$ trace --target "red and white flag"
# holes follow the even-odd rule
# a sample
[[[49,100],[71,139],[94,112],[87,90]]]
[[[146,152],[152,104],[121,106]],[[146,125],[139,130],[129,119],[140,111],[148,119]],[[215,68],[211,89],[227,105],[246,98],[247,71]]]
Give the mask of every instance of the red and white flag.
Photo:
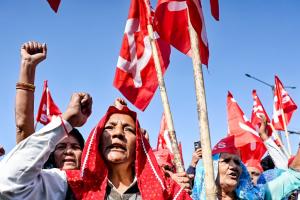
[[[198,0],[159,0],[156,8],[154,21],[155,27],[160,37],[167,42],[183,53],[189,56],[192,56],[190,38],[188,28],[188,11],[189,13],[190,21],[198,36],[199,45],[198,45],[200,56],[201,62],[206,65],[208,65],[209,53],[208,43],[205,25],[204,18],[202,10],[201,2]]]
[[[256,130],[258,130],[261,124],[261,115],[265,116],[268,126],[267,124],[267,132],[270,137],[272,134],[272,129],[270,125],[270,119],[267,114],[258,96],[257,95],[256,90],[254,90],[252,91],[253,101],[253,105],[251,117],[251,122],[253,126],[254,126]]]
[[[145,0],[132,0],[130,6],[128,18],[126,23],[122,45],[117,65],[114,81],[114,86],[134,105],[141,110],[145,110],[154,95],[158,85],[157,75],[155,68],[147,25],[152,22],[153,17],[148,11]],[[169,45],[158,38],[156,41],[155,40],[162,71],[164,73],[169,63],[170,49]]]
[[[57,13],[61,0],[47,0],[50,6],[55,13]]]
[[[53,115],[59,115],[62,113],[54,102],[51,96],[49,89],[48,90],[47,80],[45,80],[44,83],[44,87],[43,92],[40,103],[38,113],[36,118],[37,122],[39,122],[45,125],[49,123],[50,122]]]
[[[227,101],[227,107],[228,129],[228,135],[235,135],[235,145],[240,151],[242,161],[245,163],[250,159],[259,159],[263,156],[266,151],[264,144],[255,129],[245,115],[235,100],[230,92],[228,92]]]
[[[166,120],[165,115],[164,113],[163,113],[160,126],[160,129],[157,142],[157,150],[164,150],[170,152],[171,159],[175,158],[174,157],[171,142],[169,134]],[[178,146],[182,162],[184,163],[182,151],[182,146],[180,141],[178,144]]]
[[[163,149],[167,149],[172,153],[173,153],[171,143],[169,134],[167,124],[164,113],[163,113],[161,121],[159,134],[158,137],[157,146],[157,150]]]
[[[284,113],[285,123],[286,121],[286,126],[288,125],[291,119],[293,113],[297,108],[297,106],[292,99],[285,90],[283,85],[277,76],[275,76],[275,82],[274,95],[273,114],[272,124],[276,130],[285,130],[284,124],[283,117],[282,113]]]

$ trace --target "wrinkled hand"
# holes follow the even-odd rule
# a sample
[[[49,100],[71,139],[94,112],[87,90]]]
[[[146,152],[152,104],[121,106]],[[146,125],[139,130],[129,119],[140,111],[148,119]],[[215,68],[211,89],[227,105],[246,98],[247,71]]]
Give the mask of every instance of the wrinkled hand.
[[[197,164],[200,158],[201,160],[202,156],[202,148],[198,148],[197,150],[193,152],[191,163],[190,165],[193,167],[196,167]]]
[[[267,121],[265,116],[264,115],[260,115],[261,120],[261,124],[259,130],[259,135],[263,141],[267,140],[268,139],[267,130]]]
[[[127,106],[127,104],[125,100],[124,99],[119,97],[120,98],[116,98],[114,102],[114,105],[117,109],[122,110],[123,107],[126,106]]]
[[[92,100],[91,96],[87,93],[74,93],[72,96],[66,111],[62,114],[63,119],[69,122],[72,126],[73,127],[78,127],[82,126],[86,122],[92,111]]]
[[[166,173],[170,175],[169,176],[183,188],[184,188],[184,189],[187,193],[191,194],[192,191],[191,182],[193,179],[194,175],[190,174],[188,174],[185,172],[178,173],[174,173],[168,170],[165,170]]]
[[[0,145],[0,156],[2,156],[6,153],[5,152],[4,148]]]
[[[47,52],[47,47],[45,43],[44,44],[37,42],[33,41],[29,41],[29,42],[24,43],[21,48],[21,62],[24,63],[34,66],[38,65],[38,64],[46,58]]]

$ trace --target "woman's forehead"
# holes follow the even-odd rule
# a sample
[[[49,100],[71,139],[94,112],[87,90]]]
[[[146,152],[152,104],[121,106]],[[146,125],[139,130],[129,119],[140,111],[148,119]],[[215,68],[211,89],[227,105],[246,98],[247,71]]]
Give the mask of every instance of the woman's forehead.
[[[79,144],[79,142],[76,137],[72,136],[73,135],[69,135],[66,137],[57,144],[69,144],[67,143],[72,144]]]
[[[225,153],[221,153],[220,158],[224,158],[222,159],[227,158],[233,158],[240,159],[240,157],[239,156],[235,154],[227,153],[223,152]]]
[[[123,124],[129,124],[133,126],[135,126],[135,122],[133,118],[129,115],[120,113],[115,113],[111,115],[106,123],[106,124],[109,123],[114,123],[121,122]]]

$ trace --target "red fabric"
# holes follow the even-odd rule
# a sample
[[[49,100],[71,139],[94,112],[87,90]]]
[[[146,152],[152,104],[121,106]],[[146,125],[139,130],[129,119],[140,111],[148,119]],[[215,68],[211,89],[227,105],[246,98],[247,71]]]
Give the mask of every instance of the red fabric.
[[[252,159],[254,158],[260,160],[266,151],[264,144],[252,125],[248,120],[230,92],[228,92],[227,101],[227,107],[228,129],[228,135],[235,135],[235,146],[240,149],[241,155],[241,159],[245,164],[248,159]]]
[[[295,158],[295,156],[291,156],[288,160],[288,167],[290,167],[290,166],[294,160]]]
[[[161,38],[170,44],[183,53],[187,55],[191,56],[191,49],[190,38],[188,28],[188,16],[187,9],[189,9],[190,19],[191,23],[198,35],[199,47],[198,45],[201,61],[203,64],[208,65],[209,53],[208,43],[207,38],[206,31],[202,9],[201,2],[198,0],[159,0],[157,6],[155,13],[155,26],[158,33]]]
[[[219,4],[218,0],[210,0],[211,12],[212,16],[218,21],[219,21]]]
[[[163,113],[161,121],[159,135],[158,134],[157,148],[158,150],[163,149],[167,149],[172,153],[173,153],[171,143],[167,126],[167,124],[164,113]]]
[[[126,24],[125,31],[119,56],[113,84],[126,98],[140,110],[145,110],[154,95],[158,85],[157,75],[152,54],[149,35],[147,29],[147,24],[151,22],[152,16],[146,12],[148,6],[144,0],[132,0],[130,6],[128,18]],[[157,49],[162,71],[164,73],[169,63],[170,50],[170,46],[166,43],[159,39],[155,41]]]
[[[270,119],[267,114],[258,96],[257,95],[256,90],[253,90],[252,93],[253,98],[254,102],[253,103],[253,107],[251,117],[251,124],[258,130],[261,124],[261,120],[260,115],[264,115],[266,118],[267,124],[268,122],[267,129],[268,135],[271,136],[272,134],[272,129],[270,125]]]
[[[53,10],[53,11],[57,13],[61,0],[47,0],[50,6]]]
[[[219,141],[214,147],[212,151],[212,155],[218,154],[221,153],[228,153],[238,155],[240,155],[239,150],[236,148],[235,143],[235,137],[233,136],[227,136]]]
[[[252,159],[249,160],[245,163],[246,167],[253,167],[257,169],[262,173],[263,171],[263,169],[260,163],[260,160]]]
[[[45,80],[44,83],[44,87],[40,103],[37,116],[36,119],[36,121],[41,123],[45,125],[49,123],[50,122],[53,115],[60,115],[61,113],[61,112],[58,107],[54,102],[51,96],[49,89],[48,90],[47,80]]]
[[[175,167],[174,166],[174,164],[172,162],[172,156],[169,150],[167,149],[160,149],[158,150],[153,150],[155,156],[159,166],[163,168],[165,166],[169,166],[171,168]]]
[[[282,111],[283,111],[285,120],[286,122],[286,126],[288,125],[291,119],[293,113],[297,108],[297,106],[292,99],[288,94],[284,88],[283,85],[279,79],[278,76],[275,76],[275,81],[274,96],[273,115],[272,123],[275,129],[278,130],[285,130],[283,119]]]
[[[214,155],[220,153],[228,153],[238,155],[240,155],[239,150],[236,148],[235,143],[235,138],[232,134],[232,136],[228,136],[220,140],[214,147],[212,151],[212,155]]]
[[[173,160],[174,157],[172,147],[170,138],[168,130],[167,123],[165,118],[165,114],[163,113],[161,121],[159,135],[158,134],[157,149],[158,151],[162,150],[163,151],[168,151],[170,155],[172,160]],[[182,148],[181,144],[179,141],[178,146],[182,162],[183,164]],[[168,162],[167,160],[163,162]],[[168,157],[163,157],[166,158]],[[160,159],[162,159],[161,157]]]
[[[159,200],[168,199],[173,199],[175,195],[179,192],[179,199],[191,199],[189,195],[184,191],[180,191],[180,186],[172,180],[165,177],[162,173],[151,148],[148,142],[140,131],[138,120],[136,118],[136,113],[130,110],[125,106],[121,111],[112,106],[108,110],[106,114],[91,132],[88,138],[82,154],[82,162],[80,170],[66,170],[68,182],[77,200],[91,200],[98,199],[100,200],[105,198],[106,189],[108,177],[108,169],[104,161],[102,156],[98,150],[101,136],[103,132],[105,124],[109,119],[110,116],[115,113],[121,113],[129,115],[136,121],[136,149],[135,170],[135,174],[137,178],[138,186],[143,200],[151,200],[155,199]]]

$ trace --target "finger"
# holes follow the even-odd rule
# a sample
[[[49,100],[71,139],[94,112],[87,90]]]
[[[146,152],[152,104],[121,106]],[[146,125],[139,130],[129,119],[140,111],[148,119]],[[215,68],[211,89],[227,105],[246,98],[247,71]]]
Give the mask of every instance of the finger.
[[[27,42],[22,45],[22,49],[26,51],[27,52],[29,48],[29,42]]]
[[[34,52],[38,52],[38,43],[35,41],[33,41],[33,49],[36,51]]]
[[[29,43],[28,47],[29,45],[28,49],[31,53],[32,52],[34,48],[34,45],[32,41],[29,41]]]
[[[172,177],[174,173],[169,170],[165,170],[166,173],[171,177]]]
[[[42,52],[46,57],[47,53],[47,47],[46,43],[43,43],[42,46]]]
[[[186,172],[179,172],[175,174],[178,176],[181,177],[186,177],[187,176]]]
[[[195,175],[193,174],[188,174],[189,179],[193,179]]]

